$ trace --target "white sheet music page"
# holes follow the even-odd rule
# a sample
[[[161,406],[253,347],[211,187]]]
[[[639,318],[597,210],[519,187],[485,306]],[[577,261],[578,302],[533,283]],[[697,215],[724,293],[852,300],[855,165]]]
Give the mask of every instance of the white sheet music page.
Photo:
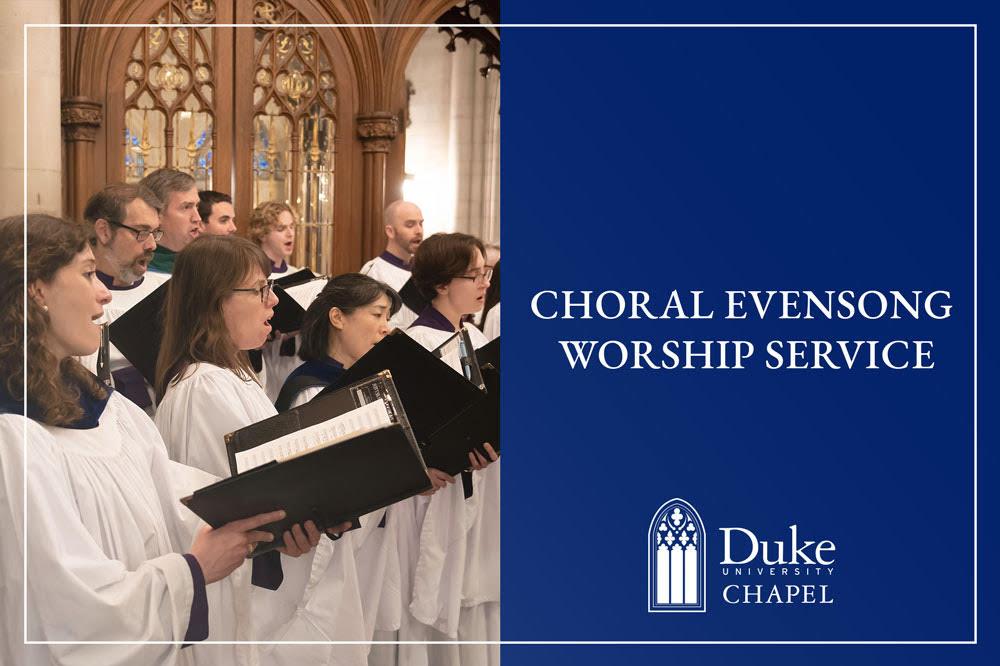
[[[286,292],[304,309],[308,309],[309,306],[322,290],[327,283],[327,279],[315,279],[305,283],[286,289]]]
[[[294,432],[248,450],[236,453],[237,474],[277,460],[281,460],[332,444],[336,444],[346,436],[352,436],[392,424],[392,420],[386,408],[384,401],[378,400],[323,422]]]
[[[462,359],[465,354],[464,343],[461,334],[457,334],[437,348],[436,352],[440,354],[439,358],[457,372],[464,375],[462,363]]]

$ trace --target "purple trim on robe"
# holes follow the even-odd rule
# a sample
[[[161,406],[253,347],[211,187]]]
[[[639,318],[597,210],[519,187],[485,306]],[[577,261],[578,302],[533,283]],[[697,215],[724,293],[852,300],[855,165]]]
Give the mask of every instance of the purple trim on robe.
[[[191,554],[184,554],[183,556],[190,569],[194,586],[194,592],[188,628],[183,640],[187,644],[181,647],[188,647],[189,643],[206,640],[209,634],[209,609],[206,590],[206,583],[202,569],[195,556]]]
[[[116,390],[138,406],[144,409],[152,404],[147,388],[145,380],[141,373],[133,366],[128,366],[112,372],[112,376]]]
[[[252,585],[273,591],[278,589],[283,581],[283,573],[280,556],[280,552],[273,550],[252,559],[252,575],[251,579]]]
[[[411,271],[411,263],[402,259],[385,250],[379,257],[388,263],[396,267],[407,271]]]
[[[409,328],[413,328],[419,326],[425,326],[437,330],[448,332],[456,332],[456,330],[450,321],[432,305],[428,305],[422,310],[417,319],[413,322]]]
[[[141,276],[136,282],[128,286],[114,286],[113,284],[114,278],[98,270],[96,272],[97,277],[109,290],[116,291],[123,291],[132,289],[140,286],[145,278],[145,275]]]
[[[284,273],[288,271],[288,266],[286,261],[283,259],[280,265],[275,265],[272,261],[271,266],[271,273]]]

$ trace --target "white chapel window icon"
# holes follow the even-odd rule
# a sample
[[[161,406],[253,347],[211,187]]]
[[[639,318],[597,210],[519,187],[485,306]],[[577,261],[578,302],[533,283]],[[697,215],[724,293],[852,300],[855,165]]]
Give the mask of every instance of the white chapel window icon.
[[[696,510],[686,501],[676,498],[663,504],[655,514],[649,528],[648,541],[648,611],[653,612],[696,612],[705,610],[705,533],[703,524]]]

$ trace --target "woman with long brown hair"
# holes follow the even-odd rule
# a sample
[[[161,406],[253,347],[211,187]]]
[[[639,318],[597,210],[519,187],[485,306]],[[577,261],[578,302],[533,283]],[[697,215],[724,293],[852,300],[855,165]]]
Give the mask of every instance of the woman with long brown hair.
[[[167,295],[164,316],[164,335],[158,357],[156,391],[161,400],[155,419],[172,458],[220,476],[230,476],[224,439],[224,435],[277,414],[251,367],[246,351],[260,347],[271,330],[269,322],[277,301],[269,280],[270,261],[257,245],[239,236],[202,236],[178,254]],[[311,555],[295,562],[281,561],[284,581],[278,590],[253,589],[251,637],[258,640],[361,640],[363,625],[352,550],[323,538],[311,520],[285,534],[285,548],[299,554],[320,545]],[[307,658],[323,663],[334,648],[341,663],[364,664],[364,646],[329,646],[316,645]],[[272,661],[294,653],[270,646],[262,649]],[[329,531],[338,536],[348,525],[332,526]],[[306,659],[302,650],[295,650],[295,659]]]
[[[275,410],[261,389],[246,352],[261,346],[271,330],[269,322],[278,299],[272,292],[268,279],[269,263],[262,251],[248,240],[234,236],[206,236],[195,240],[178,256],[173,276],[169,284],[164,313],[164,334],[158,356],[156,390],[160,403],[155,419],[173,459],[198,467],[218,476],[229,476],[229,465],[222,437],[227,433],[274,415]]]
[[[86,228],[46,215],[31,215],[0,220],[0,479],[0,520],[15,527],[0,540],[0,588],[5,589],[0,624],[0,662],[13,664],[88,663],[115,664],[191,662],[180,654],[181,641],[204,640],[211,625],[224,619],[217,604],[209,623],[210,604],[224,596],[225,586],[205,587],[237,570],[256,541],[271,540],[271,534],[255,529],[284,515],[279,511],[196,533],[191,513],[183,514],[178,498],[214,478],[171,462],[153,424],[140,408],[99,382],[74,357],[92,354],[100,344],[100,329],[95,323],[110,295],[98,278]],[[164,641],[168,643],[87,645],[80,641]],[[24,638],[35,641],[63,641],[67,644],[23,645]],[[27,581],[22,578],[23,557],[27,557]],[[22,607],[21,589],[28,594]]]

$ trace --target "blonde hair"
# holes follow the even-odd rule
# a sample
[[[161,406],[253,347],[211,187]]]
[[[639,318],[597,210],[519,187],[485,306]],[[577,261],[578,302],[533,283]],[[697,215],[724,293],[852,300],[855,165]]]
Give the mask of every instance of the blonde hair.
[[[250,240],[259,245],[264,237],[268,234],[277,226],[279,215],[284,212],[290,213],[293,219],[293,223],[297,224],[299,220],[298,216],[292,207],[283,202],[275,201],[268,201],[260,204],[250,213],[248,227],[248,236]]]

